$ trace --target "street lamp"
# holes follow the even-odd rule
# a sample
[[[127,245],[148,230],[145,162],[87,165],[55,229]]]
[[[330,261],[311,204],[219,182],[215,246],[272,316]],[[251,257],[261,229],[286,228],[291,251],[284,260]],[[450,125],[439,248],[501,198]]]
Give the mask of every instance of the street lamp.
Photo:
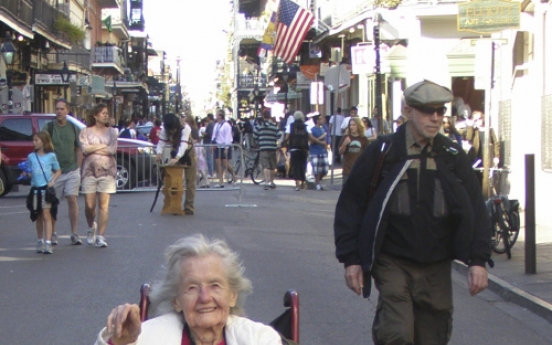
[[[60,75],[63,83],[64,85],[64,97],[66,100],[67,96],[67,91],[66,93],[67,87],[67,83],[69,82],[70,78],[70,72],[67,66],[66,61],[64,61],[63,66],[63,67],[60,71]]]
[[[255,112],[255,119],[258,115],[258,103],[260,92],[259,88],[257,83],[256,82],[253,91],[254,100]]]
[[[12,70],[14,62],[15,55],[17,51],[15,47],[12,42],[11,36],[7,31],[6,33],[5,39],[1,46],[0,50],[3,56],[5,63],[8,67],[6,73],[7,78],[8,94],[8,113],[11,114],[13,113],[12,86]]]

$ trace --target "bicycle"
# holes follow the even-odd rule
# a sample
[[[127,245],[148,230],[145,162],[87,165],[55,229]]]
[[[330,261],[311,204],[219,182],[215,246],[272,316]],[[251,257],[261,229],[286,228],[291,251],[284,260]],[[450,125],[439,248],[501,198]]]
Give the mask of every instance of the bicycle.
[[[246,177],[250,176],[253,183],[257,185],[264,182],[264,175],[263,170],[260,164],[260,151],[257,149],[250,149],[248,150],[244,150],[244,160],[243,158],[245,168],[244,175],[242,176]],[[242,168],[242,161],[238,155],[234,155],[236,156],[233,166],[235,177],[239,174]]]
[[[508,259],[511,259],[511,249],[516,242],[519,235],[520,226],[519,205],[519,201],[514,199],[509,199],[506,197],[498,195],[496,186],[500,181],[500,174],[497,179],[496,172],[510,172],[506,169],[501,169],[491,168],[489,176],[490,183],[491,197],[485,202],[491,219],[492,231],[492,248],[495,253],[500,254],[506,253]],[[475,169],[480,171],[482,169]]]

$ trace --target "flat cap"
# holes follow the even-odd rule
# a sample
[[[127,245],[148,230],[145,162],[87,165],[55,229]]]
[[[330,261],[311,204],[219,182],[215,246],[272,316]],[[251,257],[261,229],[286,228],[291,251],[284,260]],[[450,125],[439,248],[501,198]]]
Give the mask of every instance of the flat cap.
[[[453,96],[451,91],[447,88],[437,84],[430,81],[424,80],[408,87],[404,92],[404,98],[407,105],[443,104],[447,103],[453,100]]]

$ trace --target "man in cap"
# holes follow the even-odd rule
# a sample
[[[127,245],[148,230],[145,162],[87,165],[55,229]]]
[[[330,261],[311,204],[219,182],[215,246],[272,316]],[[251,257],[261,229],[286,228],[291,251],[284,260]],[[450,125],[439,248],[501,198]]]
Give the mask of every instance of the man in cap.
[[[337,259],[344,264],[347,286],[356,293],[369,297],[372,277],[379,292],[378,305],[372,329],[374,344],[447,344],[451,335],[453,303],[452,298],[451,261],[456,258],[468,265],[468,286],[471,296],[476,295],[487,287],[486,263],[491,261],[491,227],[477,179],[463,150],[439,132],[446,112],[445,104],[453,99],[451,91],[433,82],[421,81],[404,90],[404,114],[407,120],[394,134],[380,137],[366,149],[356,162],[342,191],[336,207],[334,226]]]

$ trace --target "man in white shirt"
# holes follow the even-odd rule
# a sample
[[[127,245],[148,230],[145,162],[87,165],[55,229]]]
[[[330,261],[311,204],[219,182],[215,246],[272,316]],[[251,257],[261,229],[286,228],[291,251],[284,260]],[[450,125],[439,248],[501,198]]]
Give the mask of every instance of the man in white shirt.
[[[214,126],[212,140],[212,144],[216,144],[216,147],[214,151],[214,156],[219,180],[219,184],[214,186],[217,188],[223,188],[224,186],[223,172],[227,170],[234,176],[233,180],[235,180],[235,176],[232,168],[227,161],[232,159],[232,147],[229,146],[232,144],[232,127],[225,119],[225,114],[223,109],[218,109],[216,117],[217,122]]]
[[[354,106],[350,108],[350,116],[344,118],[340,127],[341,129],[341,135],[344,135],[349,125],[350,118],[353,117],[358,117],[358,111],[357,107]]]

